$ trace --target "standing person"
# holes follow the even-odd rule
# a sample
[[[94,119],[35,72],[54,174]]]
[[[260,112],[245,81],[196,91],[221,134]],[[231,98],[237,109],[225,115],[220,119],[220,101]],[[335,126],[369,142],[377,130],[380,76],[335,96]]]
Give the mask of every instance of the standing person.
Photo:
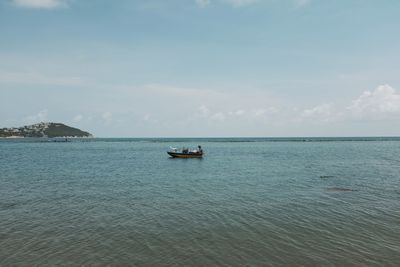
[[[203,151],[200,145],[198,145],[198,151],[201,155],[203,152]]]

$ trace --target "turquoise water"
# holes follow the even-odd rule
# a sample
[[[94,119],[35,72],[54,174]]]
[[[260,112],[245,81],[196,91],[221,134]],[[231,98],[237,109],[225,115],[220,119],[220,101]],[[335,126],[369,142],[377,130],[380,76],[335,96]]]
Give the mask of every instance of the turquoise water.
[[[0,266],[20,266],[69,264],[73,265],[202,266],[206,265],[237,266],[247,265],[258,266],[399,266],[400,260],[400,138],[354,138],[342,139],[322,138],[290,139],[109,139],[77,140],[67,143],[43,142],[39,140],[0,140]],[[202,144],[206,154],[205,159],[170,159],[165,152],[169,147],[196,146]]]

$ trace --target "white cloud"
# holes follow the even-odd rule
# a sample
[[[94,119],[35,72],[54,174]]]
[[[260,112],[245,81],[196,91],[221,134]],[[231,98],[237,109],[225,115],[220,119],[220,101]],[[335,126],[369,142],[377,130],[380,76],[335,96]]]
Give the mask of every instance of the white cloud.
[[[336,121],[342,113],[336,111],[333,104],[331,103],[324,103],[309,109],[305,109],[301,114],[301,119],[312,120],[310,121],[317,122],[329,122]]]
[[[268,110],[262,108],[260,109],[253,110],[255,111],[253,112],[255,116],[260,116],[264,115],[267,111]]]
[[[108,112],[104,112],[101,117],[102,117],[103,121],[105,125],[109,125],[112,121],[113,120],[113,116],[111,112],[107,111]]]
[[[47,9],[53,9],[63,7],[67,6],[66,5],[66,1],[64,0],[12,0],[13,3],[17,6],[27,8]]]
[[[225,2],[233,6],[234,7],[238,7],[247,6],[255,3],[259,1],[260,0],[223,0],[223,2]]]
[[[76,123],[82,121],[83,120],[83,116],[79,114],[80,115],[77,115],[71,120]]]
[[[260,117],[269,114],[274,114],[279,112],[279,109],[275,107],[271,106],[273,107],[263,108],[254,109],[250,112],[252,113],[254,117]]]
[[[210,113],[210,110],[204,105],[203,105],[199,107],[199,116],[202,117],[208,117]]]
[[[192,117],[192,119],[197,119],[201,118],[205,119],[209,119],[212,121],[232,121],[232,119],[235,121],[241,120],[242,121],[248,121],[255,118],[262,119],[266,119],[265,115],[270,114],[278,113],[278,109],[274,107],[267,108],[249,109],[240,109],[229,111],[222,111],[214,112],[204,105],[201,105],[198,110]]]
[[[38,112],[37,114],[28,116],[24,118],[24,121],[31,124],[42,122],[47,122],[48,118],[48,110],[46,109]]]
[[[314,107],[313,108],[304,110],[302,114],[303,117],[313,117],[328,116],[332,114],[332,104],[327,104],[325,103]]]
[[[387,119],[394,115],[400,115],[400,94],[396,92],[396,90],[387,84],[379,86],[373,91],[366,91],[360,96],[357,99],[353,100],[351,105],[347,109],[351,114],[353,118],[360,119]]]
[[[149,121],[151,117],[151,115],[149,114],[145,114],[143,117],[143,121]]]
[[[210,109],[206,106],[205,105],[201,105],[198,109],[196,113],[190,118],[193,119],[200,119],[198,118],[205,119],[209,119],[213,121],[224,121],[226,118],[226,116],[224,112],[220,112],[212,113]],[[227,114],[231,115],[234,113],[230,112]]]
[[[210,117],[212,120],[219,121],[224,121],[225,119],[225,114],[221,112],[219,112],[214,114]]]
[[[293,2],[295,7],[298,8],[304,7],[305,6],[311,3],[311,0],[294,0]]]
[[[196,3],[199,7],[204,8],[209,5],[210,5],[211,1],[212,0],[195,0]]]
[[[245,114],[245,110],[239,109],[240,110],[232,111],[228,112],[228,115],[233,116],[241,116]]]
[[[331,103],[323,103],[312,108],[306,109],[300,114],[299,120],[302,121],[307,120],[315,122],[324,122],[362,120],[368,121],[369,120],[379,120],[383,121],[385,120],[400,119],[400,95],[395,89],[388,85],[382,85],[371,91],[365,91],[348,106],[338,106]]]
[[[219,0],[220,2],[228,4],[236,8],[237,8],[250,5],[260,1],[261,0]],[[211,0],[195,0],[195,2],[199,7],[203,8],[211,4]],[[217,0],[213,0],[215,1]]]

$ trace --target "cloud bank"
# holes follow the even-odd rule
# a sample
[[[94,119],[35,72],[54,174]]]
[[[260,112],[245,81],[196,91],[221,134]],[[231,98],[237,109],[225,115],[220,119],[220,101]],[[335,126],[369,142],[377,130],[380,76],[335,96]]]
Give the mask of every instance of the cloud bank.
[[[301,120],[311,120],[315,122],[351,121],[381,121],[400,120],[400,95],[394,88],[386,84],[377,87],[373,90],[364,92],[347,106],[339,106],[332,103],[324,103],[311,108],[304,109],[301,115]]]
[[[373,91],[366,91],[360,96],[356,99],[352,101],[351,105],[346,108],[351,114],[353,118],[366,120],[371,119],[377,119],[381,120],[386,119],[390,119],[394,116],[400,117],[400,94],[396,92],[396,90],[387,84],[379,86]]]
[[[12,0],[13,4],[19,7],[26,8],[45,9],[53,9],[62,7],[66,7],[67,3],[66,4],[66,0]]]
[[[195,2],[199,7],[203,8],[207,6],[211,3],[211,0],[195,0]]]
[[[113,93],[98,94],[97,103],[85,102],[83,98],[79,100],[84,104],[84,108],[74,109],[75,117],[68,116],[68,120],[63,120],[60,114],[69,114],[70,110],[69,106],[64,107],[59,103],[55,106],[48,107],[53,111],[52,117],[59,121],[69,121],[83,128],[90,129],[99,136],[237,136],[265,136],[358,135],[395,135],[400,129],[400,93],[389,85],[381,85],[372,90],[363,92],[349,101],[340,102],[340,100],[305,106],[294,105],[289,99],[277,99],[270,96],[264,91],[257,91],[245,92],[230,90],[200,89],[158,85],[153,84],[145,86],[113,86]],[[48,120],[48,109],[33,111],[30,116],[23,116],[12,122],[17,125],[24,125]],[[65,103],[77,100],[72,94],[70,99],[66,96]]]

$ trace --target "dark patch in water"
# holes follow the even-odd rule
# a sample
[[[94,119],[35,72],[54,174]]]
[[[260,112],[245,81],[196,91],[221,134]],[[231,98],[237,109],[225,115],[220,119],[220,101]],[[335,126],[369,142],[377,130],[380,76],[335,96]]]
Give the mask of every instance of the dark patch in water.
[[[0,210],[5,210],[15,208],[13,207],[17,206],[17,203],[0,203]]]
[[[332,188],[327,188],[327,191],[342,192],[352,192],[357,191],[357,190],[349,188],[335,187],[330,187]]]
[[[322,179],[334,178],[336,176],[328,175],[324,175],[319,177]]]

